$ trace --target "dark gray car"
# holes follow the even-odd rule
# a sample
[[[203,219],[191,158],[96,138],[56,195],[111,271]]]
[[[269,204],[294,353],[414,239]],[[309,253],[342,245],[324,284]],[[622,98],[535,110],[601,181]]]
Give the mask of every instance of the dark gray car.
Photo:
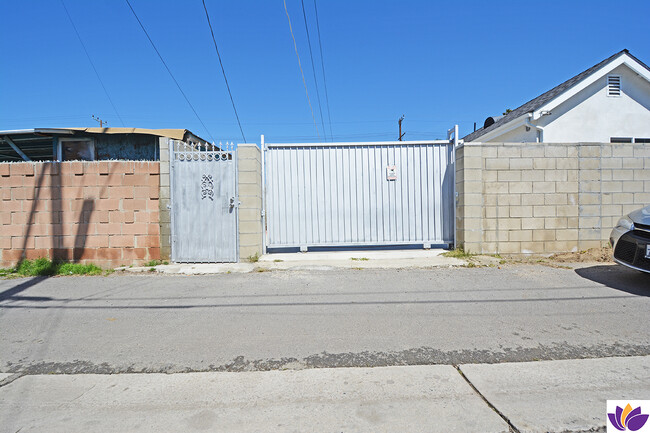
[[[639,209],[620,219],[610,234],[610,242],[614,251],[613,255],[616,262],[622,265],[641,271],[650,273],[650,205]]]

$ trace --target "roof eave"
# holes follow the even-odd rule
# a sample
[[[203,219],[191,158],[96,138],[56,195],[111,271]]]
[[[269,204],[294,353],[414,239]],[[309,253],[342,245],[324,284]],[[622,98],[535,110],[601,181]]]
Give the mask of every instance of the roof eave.
[[[622,65],[626,65],[636,73],[650,83],[650,72],[645,65],[637,59],[626,52],[622,52],[621,55],[607,64],[564,92],[537,109],[533,113],[533,120],[537,120],[541,117],[541,113],[545,111],[551,111],[584,89],[616,68]]]
[[[519,127],[524,125],[527,118],[529,118],[529,113],[528,113],[516,118],[492,130],[488,131],[481,135],[472,139],[471,141],[465,140],[465,142],[487,141],[511,131]]]

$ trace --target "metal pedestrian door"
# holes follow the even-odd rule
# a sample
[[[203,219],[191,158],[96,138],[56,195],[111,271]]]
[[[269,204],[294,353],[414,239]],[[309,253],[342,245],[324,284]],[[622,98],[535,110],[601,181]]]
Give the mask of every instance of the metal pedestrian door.
[[[188,143],[180,141],[172,141],[170,154],[171,166],[171,232],[172,262],[236,262],[238,258],[237,225],[237,153],[234,145],[214,145],[202,143]]]
[[[452,244],[454,240],[454,164],[455,160],[454,145],[447,141],[414,142],[328,143],[316,144],[268,144],[265,154],[266,182],[267,247],[273,247],[354,246],[423,244],[425,248],[435,244]]]

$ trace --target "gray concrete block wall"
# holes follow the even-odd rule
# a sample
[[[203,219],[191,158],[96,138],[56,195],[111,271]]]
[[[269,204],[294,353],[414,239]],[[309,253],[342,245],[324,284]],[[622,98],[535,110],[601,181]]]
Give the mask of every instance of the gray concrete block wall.
[[[259,147],[255,144],[238,144],[238,191],[240,206],[238,211],[239,243],[239,252],[240,260],[244,261],[256,255],[262,255],[263,249],[262,191],[262,183],[261,152]]]
[[[171,229],[170,198],[170,147],[171,139],[164,137],[159,137],[159,144],[160,166],[160,191],[159,195],[160,235],[160,255],[162,260],[169,260],[171,257]]]
[[[545,254],[583,250],[607,244],[610,231],[620,216],[650,203],[650,145],[642,144],[583,143],[577,144],[519,143],[501,143],[479,144],[471,143],[457,149],[457,241],[468,251],[480,253]]]

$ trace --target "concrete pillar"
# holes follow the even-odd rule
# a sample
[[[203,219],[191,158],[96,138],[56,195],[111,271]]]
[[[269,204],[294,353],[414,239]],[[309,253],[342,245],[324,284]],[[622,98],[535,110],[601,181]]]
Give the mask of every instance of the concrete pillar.
[[[238,190],[240,205],[238,213],[239,221],[239,256],[241,261],[246,261],[253,257],[261,255],[263,251],[262,193],[262,183],[261,152],[259,147],[255,144],[238,144]]]
[[[160,255],[162,260],[169,260],[171,256],[171,231],[170,200],[170,144],[172,140],[166,137],[159,137],[159,144],[160,166],[160,184],[159,201],[160,235]]]

